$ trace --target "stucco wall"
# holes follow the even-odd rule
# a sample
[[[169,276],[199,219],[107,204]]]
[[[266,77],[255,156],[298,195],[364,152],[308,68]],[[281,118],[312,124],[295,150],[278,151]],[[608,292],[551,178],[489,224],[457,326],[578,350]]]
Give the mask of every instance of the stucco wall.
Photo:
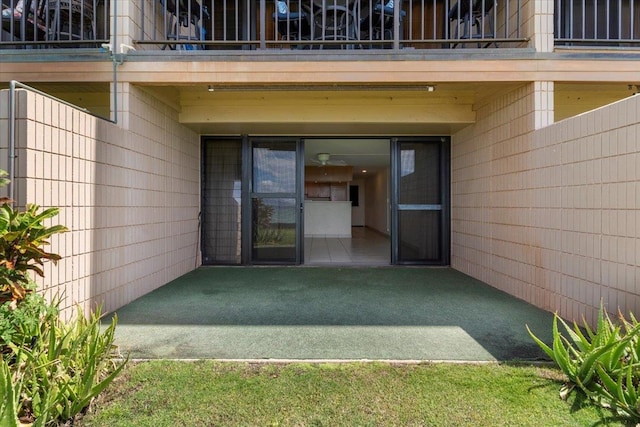
[[[103,304],[104,311],[111,311],[195,268],[198,264],[197,251],[199,196],[199,137],[177,123],[177,112],[139,89],[129,86],[121,98],[127,129],[32,92],[17,90],[18,136],[16,174],[16,196],[18,204],[35,203],[44,207],[57,206],[62,210],[55,222],[66,225],[71,231],[52,239],[51,249],[64,257],[56,266],[46,264],[46,277],[38,283],[47,296],[61,294],[66,309],[77,303],[86,308],[97,303]],[[8,104],[8,91],[2,91],[2,105]]]
[[[633,97],[546,127],[539,124],[540,98],[533,95],[536,89],[532,83],[478,108],[478,123],[454,135],[452,145],[452,264],[455,268],[547,310],[556,311],[565,318],[581,321],[582,317],[593,323],[601,300],[612,314],[618,311],[640,313],[640,168],[640,97]]]

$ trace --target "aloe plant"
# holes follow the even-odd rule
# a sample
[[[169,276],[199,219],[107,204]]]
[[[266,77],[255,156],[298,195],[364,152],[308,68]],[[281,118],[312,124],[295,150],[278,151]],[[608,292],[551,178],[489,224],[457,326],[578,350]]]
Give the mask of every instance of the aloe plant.
[[[21,382],[13,380],[11,371],[7,363],[2,359],[0,362],[0,427],[16,427],[20,425],[18,419],[18,403],[20,395]]]
[[[100,323],[101,312],[98,308],[87,317],[79,308],[73,321],[64,323],[55,316],[50,316],[42,322],[41,332],[33,345],[20,346],[12,344],[13,353],[16,358],[16,365],[24,366],[23,379],[24,393],[29,396],[28,407],[21,409],[32,414],[35,421],[45,424],[53,420],[70,420],[82,411],[100,393],[114,380],[124,367],[127,359],[115,363],[116,349],[113,345],[117,318],[113,317],[109,326],[102,331]]]
[[[640,422],[640,325],[632,314],[629,321],[620,314],[618,323],[614,323],[601,305],[596,328],[593,331],[585,321],[582,329],[574,322],[572,328],[556,314],[553,321],[553,341],[550,347],[533,334],[527,325],[527,330],[533,339],[540,347],[559,367],[569,380],[560,390],[560,396],[565,399],[571,391],[578,390],[588,397],[593,403],[610,410],[616,415],[636,422]],[[559,330],[558,323],[562,324],[566,337]]]

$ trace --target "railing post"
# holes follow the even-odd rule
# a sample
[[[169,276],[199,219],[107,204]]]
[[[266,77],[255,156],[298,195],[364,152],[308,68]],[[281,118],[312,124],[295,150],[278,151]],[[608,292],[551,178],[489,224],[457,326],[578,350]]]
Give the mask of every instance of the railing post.
[[[400,14],[401,0],[395,0],[394,3],[394,14],[393,25],[394,27],[393,32],[394,36],[393,45],[393,49],[398,50],[400,47],[400,37],[401,39],[400,30]],[[383,14],[384,12],[384,2],[383,4]],[[384,35],[383,38],[384,40]]]
[[[266,49],[266,0],[260,0],[260,49]],[[248,0],[246,1],[252,1]]]

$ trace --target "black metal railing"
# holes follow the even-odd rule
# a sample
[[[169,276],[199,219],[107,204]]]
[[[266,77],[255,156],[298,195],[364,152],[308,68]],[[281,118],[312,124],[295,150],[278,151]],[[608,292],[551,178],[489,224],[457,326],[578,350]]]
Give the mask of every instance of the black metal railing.
[[[530,35],[524,32],[521,0],[139,0],[134,4],[141,13],[131,19],[139,20],[140,33],[135,35],[135,43],[144,49],[209,50],[315,49],[321,50],[350,49],[442,49],[469,47],[527,47]],[[2,21],[0,48],[73,48],[96,47],[109,42],[110,13],[108,0],[2,0]],[[640,0],[555,0],[554,37],[556,46],[597,46],[640,47]]]
[[[302,49],[434,49],[461,47],[525,47],[528,38],[522,33],[521,0],[246,0],[158,0],[144,3],[141,33],[136,43],[143,45],[155,45],[164,49],[199,50]]]
[[[555,21],[554,26],[555,46],[607,46],[640,47],[640,0],[556,0],[554,17]]]
[[[109,0],[3,0],[2,23],[0,42],[0,48],[42,48],[61,47],[65,48],[92,47],[97,47],[109,41]]]

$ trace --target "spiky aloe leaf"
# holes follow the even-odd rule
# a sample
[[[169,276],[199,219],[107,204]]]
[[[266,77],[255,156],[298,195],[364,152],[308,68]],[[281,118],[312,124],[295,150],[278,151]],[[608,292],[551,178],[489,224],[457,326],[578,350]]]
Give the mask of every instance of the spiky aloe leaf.
[[[14,384],[9,366],[4,361],[0,359],[0,427],[18,427],[17,408],[18,400],[20,393],[20,389],[19,382]]]

